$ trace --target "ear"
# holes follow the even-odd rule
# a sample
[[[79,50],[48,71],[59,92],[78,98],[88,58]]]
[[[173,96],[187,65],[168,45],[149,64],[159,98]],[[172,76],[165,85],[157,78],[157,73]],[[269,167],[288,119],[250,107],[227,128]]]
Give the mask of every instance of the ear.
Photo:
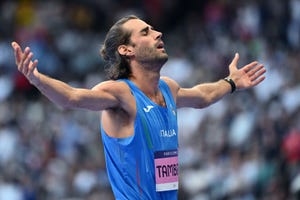
[[[133,53],[132,49],[128,46],[124,45],[120,45],[118,48],[118,50],[119,54],[125,56],[129,56],[133,55]]]

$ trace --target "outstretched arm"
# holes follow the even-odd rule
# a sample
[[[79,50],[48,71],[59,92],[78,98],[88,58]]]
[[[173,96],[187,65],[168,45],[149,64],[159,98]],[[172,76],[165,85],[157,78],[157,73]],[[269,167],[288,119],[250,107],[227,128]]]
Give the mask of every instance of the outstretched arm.
[[[19,71],[29,80],[29,82],[39,89],[42,93],[52,101],[57,104],[64,107],[71,108],[80,108],[92,110],[102,110],[113,107],[116,107],[119,103],[117,98],[108,89],[112,87],[106,87],[106,85],[111,85],[103,83],[101,86],[94,87],[98,89],[83,89],[75,88],[63,82],[49,77],[39,72],[37,68],[38,60],[32,61],[33,57],[34,56],[29,47],[26,47],[23,52],[21,48],[16,42],[12,42],[12,46],[14,51],[15,61]]]
[[[213,103],[214,103],[232,91],[232,86],[226,81],[223,79],[213,83],[206,83],[197,85],[191,88],[179,88],[177,95],[177,99],[176,97],[178,107],[186,107],[201,108],[206,107]],[[229,74],[228,78],[229,78],[233,81],[235,86],[237,90],[247,89],[253,87],[257,85],[265,79],[264,72],[265,74],[266,70],[262,64],[260,64],[256,61],[248,64],[239,69],[237,67],[238,60],[240,55],[236,53],[234,58],[229,66]]]

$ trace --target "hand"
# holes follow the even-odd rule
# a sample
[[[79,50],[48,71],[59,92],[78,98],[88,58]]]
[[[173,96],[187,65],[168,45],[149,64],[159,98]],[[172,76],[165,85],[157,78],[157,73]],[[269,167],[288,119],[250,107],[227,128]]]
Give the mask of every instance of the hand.
[[[14,42],[11,43],[12,47],[14,50],[15,60],[16,66],[17,64],[18,69],[21,73],[25,75],[25,76],[30,82],[31,83],[35,85],[38,84],[39,80],[38,75],[39,74],[37,68],[38,60],[36,60],[32,61],[33,55],[29,47],[26,47],[24,51],[24,53],[18,43]]]
[[[266,70],[264,67],[264,65],[260,64],[256,61],[250,63],[246,65],[239,69],[237,68],[237,64],[239,59],[239,55],[240,54],[236,53],[234,58],[229,66],[229,73],[230,71],[229,77],[235,82],[237,89],[245,89],[256,86],[257,85],[265,79],[264,72],[265,74]]]

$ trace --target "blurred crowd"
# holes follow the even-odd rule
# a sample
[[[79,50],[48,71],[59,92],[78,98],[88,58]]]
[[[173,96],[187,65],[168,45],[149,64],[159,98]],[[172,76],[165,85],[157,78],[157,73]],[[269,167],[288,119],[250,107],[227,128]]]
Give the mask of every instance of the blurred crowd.
[[[267,67],[266,80],[255,88],[245,91],[238,91],[215,104],[203,110],[183,109],[178,111],[179,129],[180,188],[179,193],[179,200],[256,200],[300,200],[300,40],[300,0],[273,1],[269,0],[212,0],[208,1],[186,0],[60,0],[1,0],[0,5],[0,200],[86,200],[113,199],[106,173],[99,127],[99,113],[82,110],[67,110],[57,106],[44,97],[17,71],[10,43],[15,40],[23,46],[30,46],[39,62],[39,70],[52,77],[60,79],[76,87],[90,88],[97,83],[106,79],[104,71],[106,65],[99,56],[99,49],[106,33],[111,25],[122,16],[129,14],[136,14],[163,33],[163,37],[169,57],[169,61],[162,70],[162,74],[172,77],[184,87],[189,87],[197,83],[213,81],[223,78],[228,74],[228,66],[236,52],[240,53],[239,67],[256,59]]]

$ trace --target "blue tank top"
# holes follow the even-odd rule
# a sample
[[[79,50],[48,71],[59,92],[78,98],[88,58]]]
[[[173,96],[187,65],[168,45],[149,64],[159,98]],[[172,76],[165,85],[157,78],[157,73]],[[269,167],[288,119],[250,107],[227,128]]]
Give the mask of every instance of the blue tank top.
[[[102,128],[101,129],[105,157],[107,170],[114,195],[117,200],[177,200],[177,189],[166,191],[157,191],[155,171],[156,164],[155,157],[164,151],[173,152],[177,155],[178,143],[178,136],[177,117],[176,106],[170,90],[167,84],[162,80],[159,81],[159,87],[163,95],[167,107],[163,107],[153,102],[138,88],[130,81],[126,79],[121,79],[128,84],[135,98],[137,111],[134,126],[134,134],[127,138],[113,138],[108,136]],[[166,176],[177,171],[178,165],[168,171],[164,171]]]

